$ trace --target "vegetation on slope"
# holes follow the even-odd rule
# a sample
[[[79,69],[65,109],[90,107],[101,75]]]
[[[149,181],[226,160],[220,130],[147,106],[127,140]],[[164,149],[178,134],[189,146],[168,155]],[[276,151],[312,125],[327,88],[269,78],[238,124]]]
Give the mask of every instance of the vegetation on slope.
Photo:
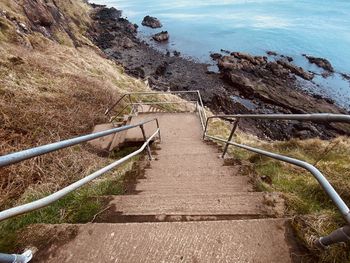
[[[252,168],[252,174],[256,187],[262,191],[281,192],[284,196],[287,205],[285,213],[293,218],[292,223],[300,242],[309,250],[309,255],[305,255],[302,262],[314,262],[316,256],[318,262],[350,262],[349,244],[337,244],[324,251],[317,250],[314,245],[315,238],[327,235],[337,228],[344,226],[345,222],[336,207],[322,189],[314,177],[307,171],[301,168],[231,146],[229,151],[232,156],[247,163]],[[346,203],[350,205],[350,165],[349,161],[350,151],[350,139],[346,137],[339,137],[326,142],[317,138],[305,140],[293,139],[287,141],[264,141],[237,130],[236,136],[232,139],[237,142],[309,162],[318,168],[327,178]],[[225,122],[218,120],[211,122],[210,134],[227,139],[229,135],[231,126]]]
[[[116,100],[121,92],[149,90],[142,81],[127,76],[122,68],[106,58],[85,36],[87,28],[90,22],[88,14],[89,6],[83,1],[68,1],[64,0],[46,1],[33,1],[29,0],[15,1],[0,1],[0,155],[92,132],[93,126],[107,121],[104,112],[109,105]],[[37,199],[74,182],[116,159],[116,156],[105,156],[97,155],[94,150],[85,145],[79,145],[0,169],[0,210]],[[133,160],[100,180],[94,182],[45,209],[6,221],[0,224],[0,252],[12,252],[16,244],[16,233],[28,224],[37,223],[87,222],[97,212],[102,209],[103,203],[94,197],[107,194],[117,194],[122,192],[123,176],[133,165]]]

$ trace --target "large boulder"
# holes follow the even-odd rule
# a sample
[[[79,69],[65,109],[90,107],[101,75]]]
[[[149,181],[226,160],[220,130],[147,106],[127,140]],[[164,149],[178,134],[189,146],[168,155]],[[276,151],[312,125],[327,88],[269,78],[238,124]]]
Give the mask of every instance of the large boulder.
[[[147,16],[143,18],[142,25],[145,26],[153,28],[161,28],[162,26],[161,22],[156,18],[155,17]]]
[[[325,70],[325,71],[334,72],[334,69],[330,62],[327,59],[321,58],[310,56],[304,54],[304,55],[308,60],[311,63],[316,65],[321,68]]]
[[[153,39],[158,42],[161,42],[168,41],[169,37],[169,35],[167,31],[163,31],[159,33],[158,33],[153,36]]]

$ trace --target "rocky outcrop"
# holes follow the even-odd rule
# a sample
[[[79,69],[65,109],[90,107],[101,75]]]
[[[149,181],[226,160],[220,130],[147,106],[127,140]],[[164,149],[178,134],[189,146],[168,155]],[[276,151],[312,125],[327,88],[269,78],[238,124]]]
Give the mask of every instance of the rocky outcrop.
[[[169,40],[169,33],[167,31],[163,31],[161,32],[156,34],[152,37],[155,41],[160,42],[164,42]]]
[[[162,26],[161,22],[156,18],[155,17],[147,16],[143,18],[142,25],[145,26],[153,28],[161,28]]]
[[[313,96],[302,92],[299,88],[296,76],[304,78],[306,80],[311,80],[314,75],[292,64],[286,60],[282,59],[275,61],[268,61],[265,57],[257,56],[253,56],[249,54],[237,52],[232,52],[231,54],[217,59],[217,63],[220,71],[224,79],[234,88],[240,90],[241,94],[246,98],[254,100],[258,98],[265,105],[272,104],[276,106],[275,111],[294,113],[321,112],[344,112],[335,106],[332,101],[324,99],[320,96]],[[320,130],[311,124],[306,124],[303,126],[293,126],[292,130],[288,125],[281,129],[283,125],[274,123],[267,124],[259,121],[260,125],[264,126],[265,132],[271,129],[277,131],[278,129],[281,134],[289,133],[293,133],[297,136],[305,138],[318,133]],[[220,100],[226,100],[222,96]]]
[[[38,32],[42,34],[46,37],[54,41],[68,45],[73,45],[77,47],[81,46],[86,42],[80,31],[80,29],[83,24],[87,25],[89,22],[82,12],[74,10],[74,16],[69,12],[65,12],[68,4],[64,1],[45,0],[27,0],[23,1],[18,1],[17,5],[21,6],[23,9],[23,16],[6,15],[9,20],[16,25],[17,33],[26,35],[34,32]],[[75,3],[70,3],[69,7],[73,9],[78,7],[79,5]]]
[[[294,65],[288,62],[289,61],[282,60],[278,60],[277,63],[281,65],[285,68],[291,71],[291,73],[292,73],[306,80],[312,80],[314,76],[312,73],[306,71],[302,68]]]
[[[330,62],[327,59],[321,58],[310,56],[303,54],[303,56],[307,58],[310,63],[314,64],[328,72],[333,73],[334,71],[334,69]]]
[[[113,8],[104,8],[102,7],[99,12],[98,12],[94,15],[94,19],[96,20],[103,21],[108,21],[112,20],[116,21],[120,18],[121,18],[122,13],[121,11],[116,9],[112,7]]]

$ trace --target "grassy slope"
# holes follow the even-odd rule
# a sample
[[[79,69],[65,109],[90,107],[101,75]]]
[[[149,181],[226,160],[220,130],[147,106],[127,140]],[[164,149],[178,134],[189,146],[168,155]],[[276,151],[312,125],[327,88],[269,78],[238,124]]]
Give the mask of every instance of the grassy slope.
[[[335,245],[326,251],[321,252],[314,249],[313,243],[315,239],[321,236],[327,235],[334,230],[346,224],[345,223],[335,206],[329,199],[323,191],[313,176],[308,172],[298,167],[265,157],[231,146],[229,150],[232,156],[244,161],[252,167],[252,175],[255,180],[256,187],[262,191],[275,191],[283,193],[287,203],[286,214],[293,217],[293,226],[300,240],[306,247],[310,249],[310,254],[317,257],[319,262],[350,262],[349,244],[343,244]],[[299,159],[304,160],[316,166],[328,179],[347,204],[350,204],[350,165],[349,161],[350,151],[350,139],[345,137],[341,137],[328,141],[324,141],[317,139],[301,140],[293,139],[289,141],[281,142],[269,142],[258,140],[256,137],[248,135],[238,131],[234,140],[241,143]],[[222,121],[213,121],[211,127],[210,134],[219,136],[223,138],[227,138],[230,130],[230,126]],[[304,258],[303,262],[314,262],[313,259]]]
[[[55,0],[55,4],[64,16],[64,20],[50,28],[51,34],[49,38],[38,32],[32,31],[26,34],[18,32],[18,23],[24,23],[28,29],[31,23],[23,10],[23,5],[32,0],[5,0],[0,2],[0,155],[92,132],[93,125],[109,121],[104,114],[107,107],[117,99],[121,93],[132,91],[150,91],[144,82],[124,74],[124,69],[108,59],[84,36],[90,22],[88,13],[90,8],[81,0],[70,1],[64,0]],[[121,156],[101,157],[88,147],[79,145],[14,165],[0,170],[0,210],[40,198],[77,180]],[[44,209],[0,223],[0,252],[13,252],[16,248],[20,249],[17,238],[18,231],[31,223],[66,223],[88,222],[98,211],[103,210],[104,203],[95,197],[105,195],[122,193],[126,174],[134,168],[135,158],[126,164],[87,186]],[[173,96],[162,96],[159,100],[181,100]],[[180,109],[172,104],[164,106],[175,110]],[[147,101],[154,101],[154,96],[148,96]]]
[[[18,21],[29,26],[29,22],[23,11],[22,5],[25,1],[11,1],[0,1],[0,59],[0,155],[90,132],[95,124],[106,122],[107,118],[103,114],[107,107],[123,92],[148,90],[147,86],[141,81],[125,75],[122,68],[104,57],[100,52],[84,35],[89,22],[88,13],[89,7],[81,1],[56,0],[55,2],[65,17],[63,24],[73,33],[75,42],[79,42],[79,47],[74,47],[72,39],[61,26],[55,26],[50,39],[37,32],[25,34],[18,32]],[[0,209],[36,199],[73,182],[115,159],[115,156],[105,157],[98,156],[86,146],[77,146],[30,160],[0,170]],[[0,224],[0,252],[12,252],[17,245],[15,232],[32,223],[88,222],[105,205],[93,196],[122,193],[123,177],[133,167],[134,159],[102,179],[98,180],[45,209],[6,221]]]

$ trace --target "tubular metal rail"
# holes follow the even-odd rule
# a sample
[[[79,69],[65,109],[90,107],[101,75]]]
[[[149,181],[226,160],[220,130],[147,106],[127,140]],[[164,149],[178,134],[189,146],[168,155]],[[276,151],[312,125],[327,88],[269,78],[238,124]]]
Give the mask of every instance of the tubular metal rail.
[[[50,195],[30,203],[11,208],[0,212],[0,221],[19,215],[33,211],[47,206],[79,188],[116,167],[133,157],[139,154],[147,148],[149,158],[152,159],[151,153],[149,145],[152,139],[158,135],[159,140],[161,139],[159,123],[157,118],[153,118],[134,125],[129,125],[83,136],[58,142],[10,154],[0,157],[0,167],[7,166],[13,164],[35,157],[55,151],[99,138],[138,127],[140,127],[142,133],[145,141],[143,145],[139,149],[124,157],[91,174],[76,182]],[[29,262],[32,257],[32,252],[28,250],[21,255],[12,254],[12,255],[0,253],[0,263],[9,263],[18,262],[22,263]],[[144,128],[144,125],[153,121],[156,122],[157,128],[153,134],[147,139]]]
[[[203,139],[207,139],[206,138],[224,143],[225,145],[222,156],[224,157],[230,145],[234,146],[262,155],[288,163],[304,168],[312,174],[332,201],[336,206],[348,225],[334,231],[329,236],[319,238],[316,243],[317,246],[323,248],[335,243],[349,241],[350,239],[350,212],[349,208],[336,191],[323,174],[314,166],[304,161],[274,153],[252,147],[234,142],[232,138],[238,126],[240,119],[254,119],[277,120],[294,120],[303,121],[326,122],[343,122],[350,123],[350,115],[330,114],[250,114],[238,114],[236,115],[218,115],[207,118],[203,135]],[[225,139],[214,136],[208,135],[208,126],[211,119],[221,119],[233,122],[233,126],[228,139]]]
[[[121,114],[131,106],[131,110],[127,113],[130,115],[134,114],[136,111],[135,107],[142,105],[157,105],[159,106],[165,104],[174,104],[193,103],[195,107],[198,112],[202,128],[204,130],[207,117],[203,103],[203,101],[199,89],[194,91],[178,91],[156,92],[132,92],[123,94],[114,104],[105,111],[105,115],[109,115],[118,105],[127,100],[126,105],[119,111],[115,115],[111,117],[111,121],[112,121],[120,117]],[[133,97],[146,97],[150,95],[157,95],[155,96],[164,95],[186,95],[194,95],[196,100],[178,101],[159,101],[141,102],[137,100]]]

